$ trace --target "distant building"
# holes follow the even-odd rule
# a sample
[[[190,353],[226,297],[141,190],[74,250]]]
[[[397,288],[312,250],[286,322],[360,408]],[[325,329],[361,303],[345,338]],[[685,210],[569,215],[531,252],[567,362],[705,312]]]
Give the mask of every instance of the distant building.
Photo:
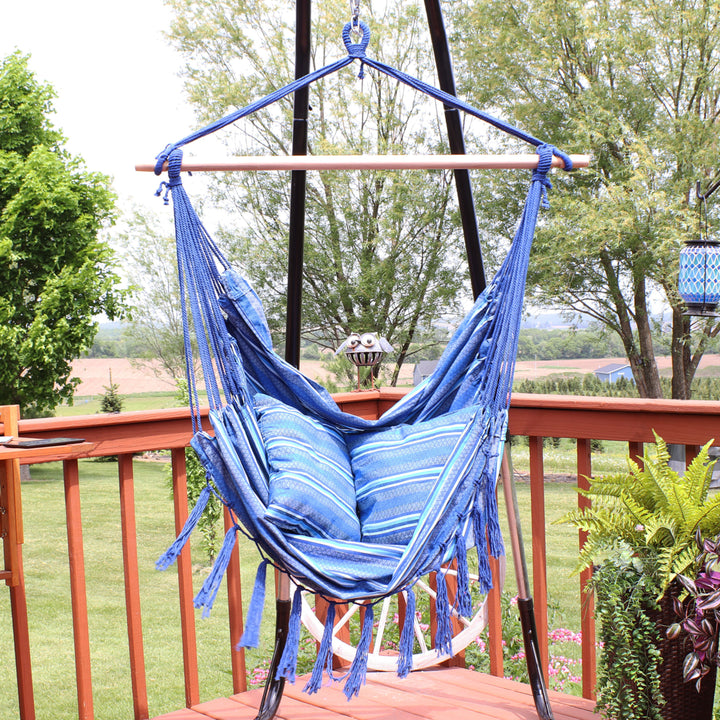
[[[611,363],[595,370],[594,373],[598,379],[604,382],[614,383],[618,381],[621,377],[634,382],[631,366],[629,364],[615,363]]]
[[[413,371],[413,385],[416,386],[425,379],[430,376],[438,364],[438,360],[434,360],[430,361],[421,361],[416,364]]]

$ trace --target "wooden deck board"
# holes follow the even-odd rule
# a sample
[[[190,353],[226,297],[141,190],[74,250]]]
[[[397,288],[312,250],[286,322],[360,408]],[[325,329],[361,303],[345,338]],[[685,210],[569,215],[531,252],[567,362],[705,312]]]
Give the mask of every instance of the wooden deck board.
[[[538,720],[529,685],[458,668],[444,668],[413,673],[402,681],[391,673],[368,673],[366,684],[358,696],[348,703],[339,685],[324,686],[318,693],[311,695],[301,692],[307,678],[299,677],[294,685],[287,684],[277,717],[283,720]],[[159,716],[154,720],[254,720],[262,695],[260,689],[225,697]],[[555,720],[597,720],[592,701],[551,691],[550,698]]]

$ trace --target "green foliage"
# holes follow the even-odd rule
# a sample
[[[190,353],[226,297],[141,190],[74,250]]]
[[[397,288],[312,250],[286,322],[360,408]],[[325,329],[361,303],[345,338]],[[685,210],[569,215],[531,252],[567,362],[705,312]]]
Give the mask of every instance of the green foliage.
[[[54,94],[50,86],[39,83],[28,69],[27,58],[15,52],[0,63],[0,346],[0,404],[19,404],[25,416],[50,411],[64,399],[71,399],[78,379],[70,377],[72,360],[91,346],[97,325],[94,318],[103,313],[112,318],[122,310],[122,293],[115,288],[117,280],[109,247],[97,235],[112,220],[114,200],[106,176],[84,171],[81,159],[69,155],[63,148],[64,139],[47,120]]]
[[[554,394],[611,397],[638,397],[638,393],[635,383],[625,378],[620,378],[614,383],[603,382],[591,372],[581,376],[577,375],[568,376],[560,375],[551,375],[546,378],[517,380],[513,386],[513,392],[523,393]],[[717,401],[720,397],[720,378],[714,377],[699,377],[694,380],[692,388],[692,399]],[[660,381],[664,397],[669,397],[671,393],[671,378],[661,377]]]
[[[669,466],[669,452],[663,440],[657,436],[654,451],[645,448],[642,466],[628,458],[628,472],[590,479],[590,490],[580,492],[593,500],[592,507],[567,513],[563,520],[588,533],[587,539],[580,553],[578,569],[600,564],[616,554],[618,547],[630,548],[642,562],[652,559],[659,594],[663,594],[677,574],[693,574],[696,560],[695,533],[699,531],[705,538],[720,533],[720,494],[708,495],[713,466],[708,457],[709,443],[703,447],[682,476]]]
[[[109,385],[103,386],[105,391],[101,399],[101,404],[100,411],[103,413],[118,413],[122,411],[123,403],[122,396],[118,393],[119,388],[118,384],[112,382],[112,374],[109,370]]]
[[[135,360],[155,371],[163,370],[171,377],[178,380],[186,376],[183,325],[174,236],[171,226],[163,227],[160,218],[148,212],[135,209],[131,217],[126,218],[123,231],[117,235],[123,249],[124,264],[134,283],[130,290],[130,301],[132,305],[132,317],[123,337],[125,344],[136,350]],[[198,362],[195,371],[199,378],[200,370]]]
[[[597,708],[607,720],[662,720],[661,708],[663,701],[660,691],[659,667],[662,660],[658,646],[659,630],[651,615],[657,607],[657,596],[660,588],[652,567],[633,555],[632,550],[628,548],[607,559],[594,573],[591,584],[596,594],[595,617],[599,630],[598,639],[602,647],[597,670]]]
[[[459,219],[455,210],[452,174],[444,172],[367,171],[308,174],[304,262],[303,337],[324,348],[335,349],[352,332],[377,331],[395,347],[395,366],[388,381],[395,384],[400,368],[415,345],[434,340],[433,324],[441,315],[458,310],[457,296],[466,280]],[[192,4],[171,0],[175,17],[171,38],[185,56],[186,88],[204,120],[216,119],[230,107],[241,106],[291,80],[294,74],[294,17],[284,5],[268,0],[251,3],[205,0]],[[309,153],[394,154],[446,151],[440,107],[378,73],[368,71],[361,82],[354,67],[310,87]],[[264,303],[276,344],[285,327],[289,185],[286,175],[258,173],[221,178],[213,188],[225,210],[238,209],[238,228],[227,226],[218,236],[255,286]],[[434,69],[423,16],[418,6],[393,0],[380,9],[368,7],[362,13],[373,29],[370,54],[408,73],[429,78]],[[242,121],[238,133],[226,139],[231,152],[287,154],[291,149],[292,103],[281,102]],[[339,35],[347,16],[346,4],[333,0],[314,8],[312,70],[345,54]]]
[[[529,283],[536,301],[593,318],[621,339],[624,353],[631,362],[641,397],[661,396],[653,339],[656,334],[650,311],[650,298],[661,296],[672,311],[670,338],[673,355],[673,397],[685,398],[706,343],[719,331],[716,320],[697,320],[692,329],[677,292],[678,255],[684,241],[698,235],[698,213],[690,198],[697,180],[714,177],[717,170],[717,120],[720,109],[720,78],[718,74],[720,7],[716,2],[659,0],[646,3],[586,2],[579,0],[525,0],[509,5],[503,0],[472,0],[448,5],[454,37],[455,60],[460,95],[497,108],[497,112],[531,132],[571,152],[588,152],[593,156],[592,167],[568,178],[555,175],[551,212],[559,221],[540,225],[529,269]],[[483,203],[484,224],[488,233],[504,229],[517,211],[515,203],[497,202]],[[499,192],[520,181],[506,176],[489,178]],[[710,227],[718,225],[717,203],[710,209]]]

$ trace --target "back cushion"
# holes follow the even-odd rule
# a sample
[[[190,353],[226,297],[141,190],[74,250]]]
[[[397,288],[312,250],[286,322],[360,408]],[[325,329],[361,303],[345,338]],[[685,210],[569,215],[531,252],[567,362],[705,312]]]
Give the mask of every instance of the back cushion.
[[[269,396],[257,395],[254,400],[260,430],[264,443],[270,470],[269,485],[269,501],[265,517],[283,530],[312,536],[346,540],[361,540],[360,526],[356,511],[354,482],[347,449],[343,436],[335,430]]]
[[[376,543],[407,544],[410,540],[430,494],[451,452],[477,408],[471,407],[412,425],[399,425],[386,430],[347,436],[347,440],[355,482],[355,491],[363,541]]]

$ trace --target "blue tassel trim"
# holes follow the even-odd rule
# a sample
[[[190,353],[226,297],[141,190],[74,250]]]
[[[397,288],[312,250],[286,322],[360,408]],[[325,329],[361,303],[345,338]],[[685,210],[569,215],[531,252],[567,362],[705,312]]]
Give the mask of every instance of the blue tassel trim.
[[[487,538],[486,525],[484,516],[480,510],[476,508],[473,514],[473,530],[478,561],[478,588],[480,593],[487,593],[492,586],[492,577],[488,557]]]
[[[161,557],[156,562],[156,568],[159,570],[164,570],[174,563],[185,545],[200,519],[208,503],[211,493],[209,485],[206,485],[201,492],[195,505],[188,517],[181,531],[178,535],[175,540]]]
[[[490,553],[493,557],[498,557],[504,554],[504,544],[498,518],[498,511],[496,495],[494,491],[488,491],[486,494],[486,506],[487,530]]]
[[[438,655],[452,655],[452,650],[451,644],[452,638],[452,633],[450,617],[450,609],[448,599],[446,582],[444,573],[438,571],[436,576],[437,580],[436,612],[437,616],[437,628],[435,642],[436,651]]]
[[[336,610],[335,605],[331,603],[328,608],[322,637],[316,660],[310,677],[303,690],[305,692],[312,695],[322,687],[322,677],[325,669],[331,661],[332,640]]]
[[[237,649],[248,647],[256,648],[259,644],[260,629],[265,599],[266,571],[269,560],[265,559],[259,564],[255,580],[253,591],[247,612],[243,634],[236,648]]]
[[[348,700],[359,694],[360,689],[365,683],[368,657],[372,635],[374,619],[374,613],[372,604],[365,606],[365,615],[360,640],[343,689],[344,694]]]
[[[295,680],[299,647],[302,603],[302,595],[300,587],[297,587],[293,597],[287,635],[284,649],[276,671],[276,679],[284,678],[294,685]]]
[[[413,657],[414,635],[415,612],[416,604],[414,591],[409,587],[406,593],[406,613],[399,641],[399,653],[397,669],[397,673],[400,678],[404,678],[411,672],[413,665]]]
[[[464,537],[458,532],[455,539],[456,547],[457,571],[457,593],[456,598],[458,613],[464,617],[470,617],[472,614],[472,604],[469,581],[469,573],[467,559],[467,554]]]
[[[196,608],[204,607],[202,615],[208,618],[224,575],[226,571],[235,545],[237,532],[240,528],[235,524],[226,534],[221,549],[209,574],[200,590],[194,599],[194,604]]]

